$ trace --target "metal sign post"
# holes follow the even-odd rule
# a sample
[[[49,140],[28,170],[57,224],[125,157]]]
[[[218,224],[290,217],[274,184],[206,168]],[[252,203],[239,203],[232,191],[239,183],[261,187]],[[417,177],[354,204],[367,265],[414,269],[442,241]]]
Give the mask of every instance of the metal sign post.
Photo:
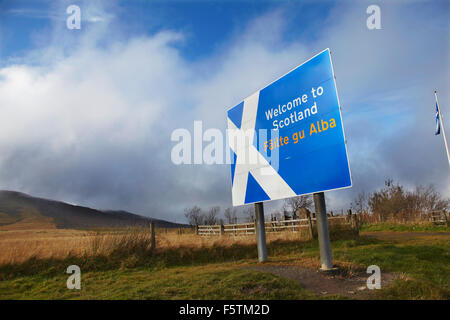
[[[259,262],[266,262],[268,258],[267,257],[267,251],[266,238],[265,227],[264,210],[262,201],[257,203],[255,203],[255,209],[256,227],[255,225],[256,231],[255,229],[257,243],[258,257]]]
[[[320,250],[321,270],[325,271],[336,270],[333,268],[329,236],[327,216],[326,213],[326,207],[324,193],[320,192],[313,195],[316,214],[317,223],[318,237]]]

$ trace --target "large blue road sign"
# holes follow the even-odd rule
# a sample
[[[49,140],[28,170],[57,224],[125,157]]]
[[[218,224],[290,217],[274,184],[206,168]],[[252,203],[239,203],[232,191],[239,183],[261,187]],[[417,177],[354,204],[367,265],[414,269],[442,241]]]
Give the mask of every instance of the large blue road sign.
[[[326,49],[269,85],[250,96],[242,102],[228,111],[228,140],[231,150],[232,201],[234,206],[270,200],[274,200],[318,192],[350,187],[352,183],[344,133],[330,52]]]

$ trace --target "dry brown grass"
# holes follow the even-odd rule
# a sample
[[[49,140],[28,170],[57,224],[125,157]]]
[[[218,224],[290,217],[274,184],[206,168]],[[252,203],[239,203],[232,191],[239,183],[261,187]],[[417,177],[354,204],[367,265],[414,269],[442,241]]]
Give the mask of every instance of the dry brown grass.
[[[84,231],[57,229],[32,229],[28,230],[0,230],[0,264],[15,263],[20,263],[33,257],[40,258],[63,258],[69,255],[84,255],[89,247],[90,238],[94,236],[92,233]]]
[[[64,258],[70,255],[74,256],[91,255],[108,255],[116,250],[148,250],[150,246],[150,235],[147,229],[126,229],[95,231],[87,231],[67,229],[43,229],[33,228],[35,229],[0,230],[0,265],[19,263],[32,258],[44,259],[49,258]],[[176,230],[157,230],[156,237],[157,250],[163,250],[167,248],[194,248],[220,246],[228,247],[234,244],[256,244],[255,235],[229,236],[216,236],[204,237],[196,235],[190,230],[186,230],[181,234]],[[306,233],[298,233],[287,232],[277,234],[267,233],[267,241],[307,239]]]
[[[186,247],[190,248],[211,247],[227,247],[233,245],[245,245],[256,244],[256,239],[255,235],[246,235],[234,236],[230,235],[218,236],[200,236],[193,234],[184,234],[180,235],[173,232],[171,233],[157,235],[157,247],[161,249],[168,248],[173,248]],[[306,239],[304,236],[298,233],[288,232],[282,233],[267,233],[266,238],[268,243],[279,240],[293,240]]]

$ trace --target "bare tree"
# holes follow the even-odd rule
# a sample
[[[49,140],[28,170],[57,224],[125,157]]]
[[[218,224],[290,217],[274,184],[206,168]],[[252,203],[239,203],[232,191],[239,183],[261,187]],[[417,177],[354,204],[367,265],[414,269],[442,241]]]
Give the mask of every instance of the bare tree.
[[[434,210],[445,210],[449,208],[450,204],[450,199],[446,198],[443,198],[439,192],[435,190],[433,184],[426,187],[422,186],[418,186],[412,194],[414,199],[414,209],[422,213],[427,213]]]
[[[193,226],[198,225],[200,225],[204,223],[204,215],[202,212],[201,208],[197,207],[199,206],[195,206],[191,208],[187,208],[183,211],[185,212],[184,214],[185,216],[188,220],[189,224]]]
[[[273,219],[274,217],[274,220],[278,221],[282,220],[283,214],[281,211],[277,210],[278,211],[274,211],[272,214]]]
[[[313,202],[311,196],[298,196],[300,197],[296,197],[285,199],[282,210],[283,212],[285,211],[289,213],[291,213],[292,217],[296,212],[298,215],[298,211],[303,208],[310,210],[312,206]]]
[[[245,208],[243,212],[244,214],[245,219],[249,222],[251,222],[255,221],[255,213],[253,205],[250,205]]]
[[[204,219],[204,223],[207,225],[213,225],[218,224],[219,220],[218,221],[218,216],[220,211],[220,207],[218,206],[213,206],[215,207],[211,207],[206,214]]]
[[[368,210],[368,198],[365,192],[363,191],[357,195],[355,199],[351,202],[350,207],[353,210],[357,213],[366,213]]]
[[[373,214],[377,216],[380,221],[386,221],[389,219],[405,221],[411,221],[419,218],[424,214],[428,213],[433,210],[446,210],[450,204],[450,200],[441,196],[432,186],[425,187],[419,186],[414,191],[410,191],[401,185],[395,183],[390,179],[385,182],[385,187],[369,195],[368,200],[368,206]]]
[[[407,192],[403,186],[399,184],[395,184],[392,179],[385,180],[385,187],[378,191],[373,192],[369,197],[368,202],[369,207],[373,213],[377,215],[380,221],[386,221],[390,218],[396,218],[400,215],[403,215],[405,211],[408,211],[410,202],[407,196]]]
[[[237,222],[237,210],[234,208],[226,208],[224,212],[224,217],[225,215],[226,221],[230,224],[232,224]]]

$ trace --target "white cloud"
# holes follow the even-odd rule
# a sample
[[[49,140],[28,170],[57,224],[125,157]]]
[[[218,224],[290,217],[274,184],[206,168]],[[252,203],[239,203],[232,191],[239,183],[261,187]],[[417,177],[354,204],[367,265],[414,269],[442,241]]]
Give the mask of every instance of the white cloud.
[[[26,56],[22,63],[0,68],[0,188],[17,190],[92,206],[131,210],[156,217],[181,220],[182,208],[196,204],[207,206],[216,204],[231,206],[229,170],[226,166],[174,166],[170,161],[170,132],[179,127],[192,128],[193,120],[204,120],[204,127],[225,127],[225,112],[244,98],[326,47],[331,47],[342,101],[355,190],[328,193],[329,206],[348,207],[349,199],[357,190],[379,187],[385,178],[393,177],[409,183],[436,183],[448,196],[450,181],[445,159],[440,159],[441,140],[432,136],[433,121],[432,96],[427,96],[434,83],[440,83],[445,89],[449,85],[445,65],[448,69],[448,45],[430,35],[427,30],[419,31],[421,26],[439,22],[439,12],[426,14],[395,8],[386,15],[382,32],[365,30],[364,9],[337,7],[330,17],[338,18],[335,23],[327,23],[316,40],[286,42],[283,36],[289,28],[288,14],[282,10],[262,16],[240,31],[217,52],[203,60],[191,62],[183,57],[175,45],[185,40],[181,32],[163,31],[151,36],[118,40],[111,36],[117,30],[109,22],[88,32],[74,45],[58,40],[65,35],[55,31],[49,46],[33,52],[33,64],[29,64]],[[421,65],[428,50],[423,45],[441,47],[430,55],[433,60]],[[418,23],[415,35],[409,34],[409,21]],[[98,46],[97,42],[108,35],[107,45]],[[427,21],[428,15],[435,15],[433,21]],[[442,101],[449,101],[446,93]],[[395,119],[393,124],[386,117]]]

